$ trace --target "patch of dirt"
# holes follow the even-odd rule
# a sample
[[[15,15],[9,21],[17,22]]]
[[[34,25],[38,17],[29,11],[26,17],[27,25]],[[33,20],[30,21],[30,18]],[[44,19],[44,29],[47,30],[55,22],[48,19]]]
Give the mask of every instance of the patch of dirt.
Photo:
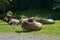
[[[26,34],[19,35],[15,35],[3,34],[5,35],[0,35],[0,40],[60,40],[60,36],[52,36],[42,35],[38,35]]]

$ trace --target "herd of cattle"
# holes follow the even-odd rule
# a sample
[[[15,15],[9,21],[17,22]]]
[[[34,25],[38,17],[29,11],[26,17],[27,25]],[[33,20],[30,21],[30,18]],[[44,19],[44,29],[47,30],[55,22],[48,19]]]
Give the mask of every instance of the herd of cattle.
[[[4,21],[8,23],[10,25],[21,25],[22,29],[26,31],[30,31],[39,30],[41,29],[43,24],[54,24],[56,22],[52,19],[41,19],[37,21],[34,21],[34,17],[30,17],[30,18],[19,19],[11,18],[4,18]]]

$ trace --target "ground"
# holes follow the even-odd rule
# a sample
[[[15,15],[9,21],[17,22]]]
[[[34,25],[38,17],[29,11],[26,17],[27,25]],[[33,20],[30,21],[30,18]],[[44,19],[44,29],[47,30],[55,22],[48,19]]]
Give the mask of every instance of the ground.
[[[8,25],[8,24],[4,22],[0,22],[0,40],[60,40],[60,20],[56,20],[55,23],[56,24],[53,24],[43,25],[42,29],[38,31],[26,32],[22,31],[22,29],[20,25],[18,26],[14,26]]]
[[[60,36],[53,36],[51,35],[52,36],[42,35],[36,35],[28,34],[18,35],[14,35],[10,34],[12,35],[6,34],[4,35],[0,35],[0,40],[60,40]]]

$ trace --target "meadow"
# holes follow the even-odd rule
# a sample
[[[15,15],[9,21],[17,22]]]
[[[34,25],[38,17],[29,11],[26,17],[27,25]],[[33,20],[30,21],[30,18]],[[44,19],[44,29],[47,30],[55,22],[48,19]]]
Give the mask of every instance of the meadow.
[[[48,35],[60,35],[60,20],[55,20],[55,24],[43,24],[42,29],[38,31],[26,32],[23,31],[21,27],[21,25],[17,26],[9,25],[5,22],[0,22],[0,34],[4,34],[7,33],[12,34],[10,33],[16,34],[20,34],[18,35],[27,33],[28,34],[32,34],[37,35],[35,34],[39,35],[43,34]]]

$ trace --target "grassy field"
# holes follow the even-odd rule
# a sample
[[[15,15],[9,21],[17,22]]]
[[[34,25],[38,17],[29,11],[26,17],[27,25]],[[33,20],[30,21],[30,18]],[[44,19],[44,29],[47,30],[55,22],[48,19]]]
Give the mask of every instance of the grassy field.
[[[46,25],[43,25],[42,29],[38,31],[26,32],[22,32],[22,29],[20,25],[18,26],[14,26],[8,25],[8,24],[4,22],[0,22],[0,35],[2,33],[3,34],[8,33],[12,33],[16,34],[14,33],[23,34],[27,33],[30,34],[36,34],[40,35],[40,34],[53,35],[60,35],[60,20],[56,20],[55,23],[56,24],[52,24],[48,25],[50,24]]]

